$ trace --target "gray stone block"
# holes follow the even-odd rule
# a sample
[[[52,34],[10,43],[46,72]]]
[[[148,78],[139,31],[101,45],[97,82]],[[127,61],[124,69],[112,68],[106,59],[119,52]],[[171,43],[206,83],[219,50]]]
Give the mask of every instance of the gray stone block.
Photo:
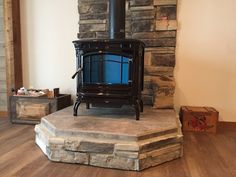
[[[81,33],[77,33],[77,38],[81,39],[85,38],[89,39],[87,38],[91,38],[91,39],[96,37],[96,32],[79,32]]]
[[[153,0],[130,0],[130,6],[149,6],[153,5]]]
[[[139,170],[137,169],[136,168],[136,161],[135,159],[131,159],[123,157],[113,156],[114,155],[100,154],[90,154],[90,160],[89,164],[92,165],[97,166],[110,168],[114,168],[126,170]]]
[[[89,163],[89,154],[85,153],[75,152],[74,161],[76,163],[88,165]]]
[[[114,144],[110,143],[102,142],[95,142],[95,141],[93,142],[81,141],[79,146],[78,149],[79,152],[84,152],[97,153],[101,153],[112,154],[114,151]]]
[[[156,11],[154,10],[149,10],[147,11],[135,11],[131,12],[131,19],[134,20],[141,20],[148,19],[146,20],[150,19],[154,19],[155,17]]]
[[[131,25],[132,27],[132,31],[133,33],[138,32],[154,31],[155,25],[154,20],[136,20],[138,21],[133,21]]]
[[[105,39],[109,37],[109,35],[107,31],[105,32],[96,32],[96,38],[99,39]]]
[[[134,33],[133,32],[132,37],[136,39],[153,39],[168,38],[175,38],[176,36],[176,31],[151,31],[153,32],[146,31],[148,32],[144,32]]]
[[[86,2],[88,3],[79,3],[78,9],[80,14],[87,14],[89,13],[94,14],[98,14],[102,12],[105,13],[103,12],[108,12],[108,7],[107,3],[90,3]]]
[[[153,103],[153,94],[152,96],[146,95],[142,95],[142,100],[145,106],[146,105],[151,105],[152,107]]]
[[[100,13],[94,13],[96,14],[90,13],[80,14],[80,20],[81,20],[92,19],[90,20],[94,19],[98,19],[103,20],[108,19],[108,13],[106,12],[102,12]]]
[[[81,24],[79,27],[79,31],[81,32],[85,31],[90,32],[103,31],[107,31],[107,29],[106,24]]]
[[[139,170],[145,169],[150,167],[158,165],[164,162],[167,162],[181,157],[181,152],[180,147],[179,149],[165,153],[161,153],[160,155],[152,155],[145,158],[141,160],[140,161],[139,166]]]
[[[141,40],[145,43],[146,47],[175,47],[176,45],[176,38],[156,38],[151,39],[143,39]]]
[[[157,9],[156,19],[161,20],[161,19],[176,20],[176,14],[177,16],[176,10],[177,12],[177,7],[175,6],[158,6]]]

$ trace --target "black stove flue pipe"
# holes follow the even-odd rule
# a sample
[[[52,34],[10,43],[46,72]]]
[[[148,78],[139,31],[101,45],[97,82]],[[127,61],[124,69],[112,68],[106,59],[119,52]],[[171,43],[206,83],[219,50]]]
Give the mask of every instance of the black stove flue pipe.
[[[124,39],[125,37],[125,14],[126,8],[125,10],[126,0],[109,0],[109,38],[112,39]]]

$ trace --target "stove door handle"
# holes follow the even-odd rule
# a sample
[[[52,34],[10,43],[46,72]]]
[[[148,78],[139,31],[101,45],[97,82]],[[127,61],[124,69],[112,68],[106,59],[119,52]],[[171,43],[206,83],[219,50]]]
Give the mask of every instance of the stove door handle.
[[[82,72],[83,68],[78,68],[78,70],[73,74],[72,79],[74,79],[75,78],[77,74]]]

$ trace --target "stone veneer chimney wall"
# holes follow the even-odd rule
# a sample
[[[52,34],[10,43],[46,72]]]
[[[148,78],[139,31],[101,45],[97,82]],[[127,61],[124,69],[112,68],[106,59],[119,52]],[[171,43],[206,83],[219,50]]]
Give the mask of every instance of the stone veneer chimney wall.
[[[157,108],[173,108],[173,98],[175,87],[173,72],[175,64],[175,54],[176,38],[177,22],[176,18],[177,14],[177,0],[126,0],[126,38],[132,38],[141,40],[146,44],[145,53],[145,58],[144,60],[145,64],[144,68],[145,72],[144,83],[143,100],[145,104],[150,104]],[[79,29],[78,38],[108,38],[109,16],[108,18],[109,8],[109,0],[78,0],[79,22]]]

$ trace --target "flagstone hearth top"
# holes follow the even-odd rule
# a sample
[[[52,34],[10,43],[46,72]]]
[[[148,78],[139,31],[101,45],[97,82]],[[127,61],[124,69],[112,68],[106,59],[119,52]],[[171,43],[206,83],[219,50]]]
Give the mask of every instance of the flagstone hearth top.
[[[118,140],[139,140],[158,136],[173,133],[177,133],[178,126],[176,120],[176,114],[173,109],[161,110],[154,109],[150,107],[144,107],[144,113],[142,113],[139,121],[135,121],[135,115],[134,111],[132,107],[112,108],[97,108],[93,107],[87,110],[84,105],[81,105],[78,111],[78,117],[73,116],[72,109],[72,106],[44,117],[41,122],[41,125],[45,126],[53,134],[57,136],[65,136],[63,137],[72,136],[84,136],[92,138],[102,138],[111,139],[115,138]]]

